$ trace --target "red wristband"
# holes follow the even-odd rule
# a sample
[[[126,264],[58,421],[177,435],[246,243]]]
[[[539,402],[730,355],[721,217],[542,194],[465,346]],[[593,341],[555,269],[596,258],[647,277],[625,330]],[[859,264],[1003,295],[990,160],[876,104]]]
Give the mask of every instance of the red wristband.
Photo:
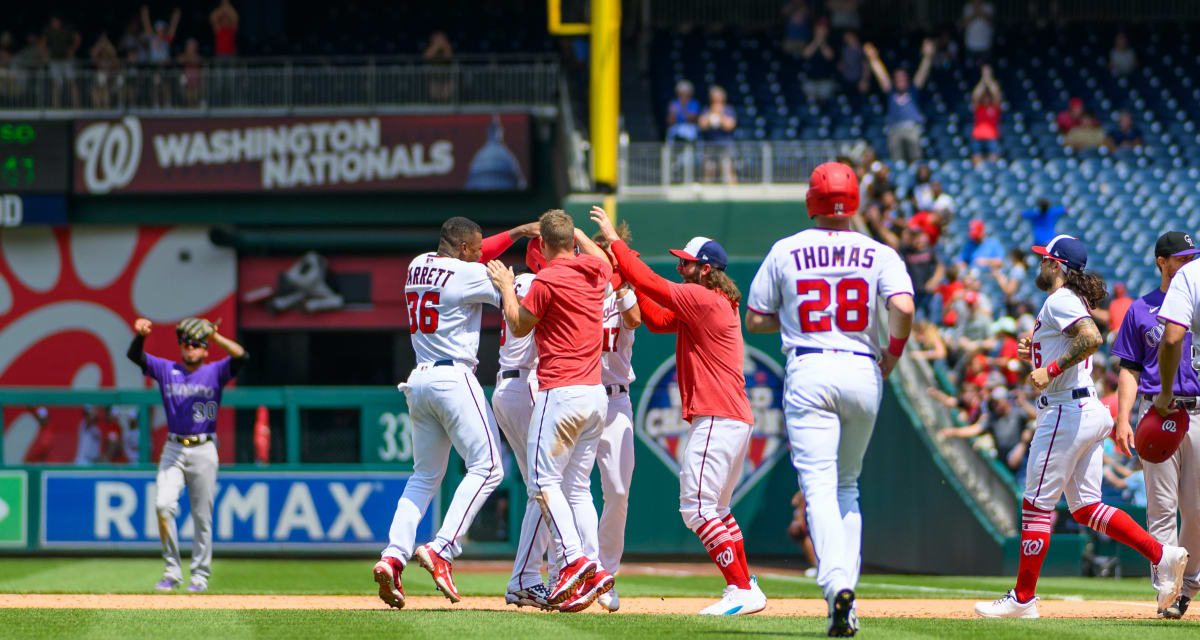
[[[898,358],[902,355],[907,339],[908,338],[898,338],[894,336],[889,336],[889,344],[887,349],[888,353]]]
[[[1053,379],[1057,377],[1063,373],[1063,372],[1058,363],[1057,359],[1049,364],[1047,368],[1047,372],[1050,378]]]

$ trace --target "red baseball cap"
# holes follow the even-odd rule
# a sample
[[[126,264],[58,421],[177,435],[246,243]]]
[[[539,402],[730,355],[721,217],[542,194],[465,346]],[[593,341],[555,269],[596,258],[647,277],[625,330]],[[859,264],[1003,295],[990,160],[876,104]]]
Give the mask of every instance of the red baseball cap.
[[[546,260],[542,251],[542,242],[540,237],[536,237],[530,239],[527,245],[526,252],[526,263],[532,273],[537,274],[546,264]]]
[[[978,219],[970,221],[968,228],[969,233],[968,234],[970,239],[978,241],[983,238],[985,231],[985,225],[983,221]]]

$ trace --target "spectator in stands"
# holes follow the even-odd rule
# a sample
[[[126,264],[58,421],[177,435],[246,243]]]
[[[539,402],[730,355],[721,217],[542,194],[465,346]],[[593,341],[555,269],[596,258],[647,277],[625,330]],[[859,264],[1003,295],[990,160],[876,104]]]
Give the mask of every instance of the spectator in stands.
[[[916,167],[914,174],[914,184],[906,197],[915,211],[930,211],[933,207],[932,182],[932,172],[928,164],[922,163]]]
[[[990,436],[996,458],[1011,470],[1015,471],[1024,459],[1023,435],[1036,415],[1036,411],[1021,394],[1013,394],[1016,398],[1010,397],[1010,392],[1003,386],[991,389],[985,411],[974,424],[962,427],[943,429],[937,433],[938,439],[959,438],[975,438],[985,435]],[[1013,406],[1015,399],[1017,406]]]
[[[936,325],[925,319],[918,319],[913,323],[912,337],[916,344],[914,348],[910,347],[909,353],[912,357],[930,362],[932,366],[945,366],[945,361],[947,357],[947,348]]]
[[[101,33],[89,51],[89,57],[96,72],[91,94],[92,108],[105,109],[110,108],[111,98],[111,87],[117,83],[120,64],[116,49],[106,33]]]
[[[806,98],[810,104],[820,104],[832,98],[835,87],[835,54],[828,40],[830,32],[828,22],[822,18],[816,23],[812,41],[801,51],[801,56],[804,61],[804,79],[802,85]]]
[[[1112,297],[1109,303],[1108,312],[1109,317],[1108,328],[1111,335],[1114,339],[1129,309],[1133,302],[1133,300],[1128,294],[1126,285],[1122,282],[1118,282],[1113,285]]]
[[[944,276],[945,270],[925,231],[911,225],[901,233],[899,253],[904,261],[914,287],[913,299],[917,318],[923,318],[931,313],[931,301],[939,284]]]
[[[677,141],[692,142],[697,140],[699,136],[698,122],[701,111],[700,103],[694,99],[694,87],[688,80],[681,80],[676,83],[675,90],[676,97],[669,104],[666,122],[668,126],[667,135],[667,142]]]
[[[1004,295],[1005,310],[1008,315],[1015,317],[1021,316],[1016,310],[1017,296],[1021,284],[1026,281],[1028,270],[1025,251],[1019,247],[1012,247],[1008,253],[1008,260],[1003,264],[992,267],[992,275]]]
[[[1113,150],[1124,148],[1140,147],[1143,143],[1143,136],[1141,131],[1134,123],[1131,113],[1127,110],[1122,110],[1119,114],[1117,127],[1110,132],[1108,138],[1108,146]]]
[[[952,304],[962,294],[964,284],[960,277],[959,270],[955,265],[949,265],[944,270],[944,277],[941,283],[937,285],[936,291],[938,296],[934,301],[939,303],[940,322],[942,327],[953,327],[957,321],[957,313]]]
[[[983,298],[976,290],[966,290],[959,300],[954,303],[957,312],[956,323],[950,332],[948,343],[953,353],[967,354],[979,351],[987,351],[993,348],[995,344],[992,330],[992,318],[982,302]]]
[[[1077,97],[1073,97],[1069,100],[1068,107],[1057,115],[1056,122],[1059,134],[1064,136],[1081,123],[1082,119],[1085,114],[1083,100]]]
[[[1079,124],[1071,129],[1064,139],[1064,145],[1077,151],[1095,149],[1105,145],[1107,138],[1107,134],[1100,126],[1099,120],[1089,112],[1084,114]]]
[[[118,56],[132,62],[145,62],[145,54],[146,40],[138,17],[134,16],[127,24],[126,28],[118,43]]]
[[[74,465],[90,465],[103,461],[103,431],[100,425],[101,413],[99,408],[91,405],[84,405],[83,410],[83,415],[79,425],[78,432],[76,453],[74,461]]]
[[[983,0],[968,0],[964,7],[960,24],[963,31],[964,48],[969,59],[986,60],[992,48],[994,37],[994,8],[992,4]]]
[[[944,223],[948,221],[954,212],[956,205],[953,197],[943,191],[943,186],[941,181],[936,180],[930,183],[931,195],[933,198],[932,211],[940,215]]]
[[[926,236],[927,240],[930,245],[936,245],[948,221],[944,216],[937,211],[919,211],[908,219],[907,226],[912,229],[919,231]]]
[[[1037,206],[1020,212],[1022,217],[1030,222],[1032,228],[1033,246],[1046,246],[1057,235],[1056,228],[1057,220],[1067,212],[1066,208],[1060,205],[1052,207],[1047,199],[1041,197],[1037,202]]]
[[[51,104],[53,108],[60,108],[64,85],[70,97],[72,108],[78,108],[80,104],[78,83],[76,83],[74,58],[81,43],[81,35],[72,28],[65,26],[59,17],[55,16],[50,19],[43,36],[49,57],[49,67],[52,84]]]
[[[890,166],[877,161],[872,164],[869,172],[860,183],[860,200],[865,203],[880,203],[884,193],[895,192],[894,184],[890,179]]]
[[[175,36],[181,14],[179,7],[174,9],[169,23],[159,20],[152,23],[148,6],[143,5],[141,9],[141,17],[144,35],[147,43],[146,54],[146,61],[155,67],[151,77],[151,99],[154,107],[170,107],[172,102],[172,86],[167,80],[165,69],[171,62],[171,44]]]
[[[974,117],[974,125],[972,131],[972,161],[976,167],[982,162],[985,156],[989,162],[996,162],[999,158],[999,126],[1001,115],[1002,94],[994,75],[990,64],[983,64],[981,78],[972,92],[971,100]]]
[[[860,38],[857,32],[852,30],[846,30],[842,36],[842,46],[839,56],[838,67],[844,87],[845,92],[852,95],[851,87],[857,90],[861,94],[866,93],[869,88],[870,74],[867,61]]]
[[[783,50],[795,56],[800,54],[808,44],[813,36],[811,13],[805,0],[791,0],[782,7],[781,14],[786,21],[783,43]]]
[[[1109,69],[1115,75],[1120,76],[1130,74],[1137,66],[1137,57],[1135,52],[1129,45],[1127,35],[1123,32],[1118,32],[1114,39],[1114,45],[1110,51],[1109,60]]]
[[[29,463],[43,463],[50,462],[55,439],[55,435],[49,424],[49,413],[46,407],[40,406],[31,410],[38,425],[38,431],[29,447],[25,453],[24,462]]]
[[[738,183],[733,164],[734,144],[733,132],[737,125],[736,115],[732,107],[727,104],[725,90],[716,84],[709,88],[709,105],[699,117],[700,134],[704,142],[704,173],[706,182],[715,182],[719,165],[724,183],[732,185]]]
[[[27,37],[26,46],[14,55],[12,62],[13,79],[17,93],[23,93],[26,89],[26,80],[35,72],[39,71],[45,67],[49,59],[44,40],[40,35],[31,33]]]
[[[853,30],[857,31],[861,29],[861,22],[859,14],[860,0],[826,0],[825,7],[828,13],[831,27],[834,31],[841,32],[847,30]]]
[[[1002,266],[1005,250],[999,241],[987,235],[985,223],[979,219],[973,219],[968,226],[968,240],[963,246],[958,257],[958,263],[960,271],[990,271],[993,266]]]
[[[971,424],[980,418],[983,401],[984,390],[975,379],[964,379],[958,386],[958,392],[952,396],[935,387],[927,387],[928,394],[949,409],[957,409],[956,418],[960,423]]]
[[[185,106],[193,108],[201,106],[203,91],[203,71],[204,59],[199,55],[198,41],[194,38],[190,38],[186,41],[184,50],[176,60],[181,69],[179,81]]]
[[[940,71],[949,70],[955,66],[958,58],[959,47],[950,28],[941,29],[938,36],[935,40],[935,52],[933,66]]]
[[[239,15],[229,0],[220,0],[219,5],[210,13],[209,20],[213,33],[213,56],[219,60],[225,58],[231,58],[237,56],[237,35],[239,24]]]
[[[12,68],[13,64],[15,43],[10,31],[0,31],[0,96],[15,95],[17,87],[16,74]]]
[[[430,67],[429,97],[433,102],[450,102],[455,94],[455,83],[452,71],[448,68],[454,57],[453,47],[445,32],[439,30],[432,33],[427,46],[424,50],[422,55],[423,59]]]
[[[932,40],[925,40],[922,45],[922,58],[910,85],[908,73],[905,69],[895,69],[890,77],[874,45],[868,42],[864,47],[869,63],[881,90],[888,94],[888,105],[886,118],[889,155],[894,160],[919,161],[922,155],[921,133],[925,117],[921,110],[918,92],[927,82],[935,49]]]

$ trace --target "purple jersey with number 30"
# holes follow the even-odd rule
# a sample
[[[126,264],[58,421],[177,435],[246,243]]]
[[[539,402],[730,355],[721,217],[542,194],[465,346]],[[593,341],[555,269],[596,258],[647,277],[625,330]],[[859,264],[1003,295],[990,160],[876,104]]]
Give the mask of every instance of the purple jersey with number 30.
[[[1124,317],[1111,351],[1113,356],[1141,364],[1142,368],[1138,388],[1138,394],[1156,394],[1162,389],[1158,365],[1158,346],[1165,328],[1156,317],[1165,295],[1161,290],[1155,289],[1133,302]],[[1197,355],[1192,352],[1192,335],[1190,331],[1184,337],[1183,354],[1175,382],[1174,395],[1186,397],[1200,397],[1200,379],[1195,368],[1198,363]]]
[[[145,373],[159,383],[169,431],[179,435],[189,435],[215,433],[217,415],[223,387],[232,379],[229,357],[203,365],[191,373],[180,363],[145,354],[147,366]]]

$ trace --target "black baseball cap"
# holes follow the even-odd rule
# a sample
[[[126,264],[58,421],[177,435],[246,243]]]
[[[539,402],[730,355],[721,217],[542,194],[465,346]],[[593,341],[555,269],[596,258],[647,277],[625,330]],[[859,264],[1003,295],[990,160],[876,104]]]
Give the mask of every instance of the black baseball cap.
[[[1155,257],[1165,257],[1188,256],[1200,254],[1200,249],[1196,248],[1190,235],[1186,233],[1178,231],[1169,231],[1158,238],[1155,247]]]

